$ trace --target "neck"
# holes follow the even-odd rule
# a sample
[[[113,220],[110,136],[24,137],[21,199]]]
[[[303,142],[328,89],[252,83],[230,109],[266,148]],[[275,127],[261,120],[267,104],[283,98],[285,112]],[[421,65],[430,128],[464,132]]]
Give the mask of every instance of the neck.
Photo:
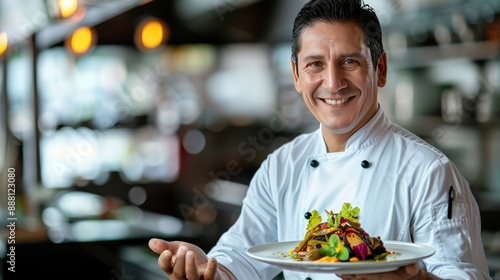
[[[328,129],[324,127],[322,128],[323,132],[323,137],[326,144],[328,153],[335,152],[341,152],[345,151],[346,144],[349,139],[352,135],[354,133],[342,134],[333,134],[330,132],[326,130]]]
[[[323,138],[326,144],[328,153],[335,152],[341,152],[345,151],[346,145],[351,136],[362,127],[371,120],[373,116],[377,113],[378,105],[371,108],[372,109],[354,128],[347,132],[341,134],[337,134],[331,131],[324,125],[321,126]]]

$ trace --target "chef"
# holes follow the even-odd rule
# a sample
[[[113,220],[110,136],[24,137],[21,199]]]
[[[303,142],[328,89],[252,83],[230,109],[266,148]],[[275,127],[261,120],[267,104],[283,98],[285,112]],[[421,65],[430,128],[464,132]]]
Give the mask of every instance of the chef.
[[[359,0],[313,0],[306,3],[295,19],[292,35],[292,66],[295,88],[320,125],[316,131],[300,135],[268,156],[252,179],[238,219],[207,255],[195,245],[179,241],[169,242],[153,238],[148,245],[159,255],[158,265],[173,279],[271,279],[281,272],[281,268],[250,258],[245,250],[257,245],[303,239],[308,221],[303,215],[312,210],[337,212],[346,201],[360,208],[359,219],[365,231],[384,240],[404,241],[426,245],[436,249],[432,256],[389,272],[370,274],[342,275],[284,270],[283,275],[288,279],[490,279],[480,234],[480,219],[478,207],[467,182],[454,165],[443,153],[408,131],[392,123],[378,101],[378,89],[386,84],[387,72],[387,56],[383,48],[380,24],[374,11]]]

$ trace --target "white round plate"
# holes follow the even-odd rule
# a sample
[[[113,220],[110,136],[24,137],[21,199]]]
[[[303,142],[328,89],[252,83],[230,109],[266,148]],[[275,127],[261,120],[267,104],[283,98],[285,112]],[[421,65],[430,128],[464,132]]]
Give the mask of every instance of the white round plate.
[[[333,262],[329,263],[309,261],[298,261],[288,257],[288,252],[301,242],[299,241],[290,241],[286,242],[279,242],[260,245],[247,249],[247,254],[254,259],[274,265],[286,270],[291,270],[316,273],[320,272],[342,274],[361,274],[387,272],[396,270],[400,267],[417,262],[430,256],[435,253],[435,249],[429,246],[420,244],[397,241],[384,241],[384,245],[388,251],[395,253],[389,255],[388,260],[380,261],[370,260],[355,262]]]

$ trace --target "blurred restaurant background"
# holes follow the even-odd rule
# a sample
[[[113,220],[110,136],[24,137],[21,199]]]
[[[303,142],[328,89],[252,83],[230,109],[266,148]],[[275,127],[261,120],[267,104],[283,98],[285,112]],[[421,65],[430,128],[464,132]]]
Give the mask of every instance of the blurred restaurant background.
[[[24,278],[32,272],[55,279],[166,279],[158,268],[156,257],[146,246],[150,237],[191,241],[207,251],[236,219],[250,179],[266,155],[298,134],[316,129],[318,125],[294,90],[290,61],[290,40],[293,20],[304,0],[0,0],[0,214],[7,225],[15,217],[15,232],[3,226],[0,249],[4,276]],[[388,85],[381,89],[380,102],[394,122],[412,131],[447,154],[456,164],[469,182],[481,209],[484,244],[492,276],[500,278],[500,82],[500,0],[366,0],[379,14],[389,61]],[[11,239],[15,239],[15,273],[8,272],[9,258]],[[8,183],[15,183],[15,194],[11,192]]]

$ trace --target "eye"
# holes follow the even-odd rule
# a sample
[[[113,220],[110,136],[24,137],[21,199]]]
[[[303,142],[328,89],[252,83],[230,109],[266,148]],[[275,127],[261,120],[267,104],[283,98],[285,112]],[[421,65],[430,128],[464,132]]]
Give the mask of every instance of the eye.
[[[323,63],[319,61],[314,61],[309,63],[308,62],[307,67],[322,67],[323,65]]]
[[[360,65],[359,61],[358,61],[354,59],[346,59],[342,61],[342,66],[347,69],[350,70],[355,69]]]
[[[352,59],[345,59],[343,62],[344,65],[349,65],[356,64],[357,62],[356,60]]]

